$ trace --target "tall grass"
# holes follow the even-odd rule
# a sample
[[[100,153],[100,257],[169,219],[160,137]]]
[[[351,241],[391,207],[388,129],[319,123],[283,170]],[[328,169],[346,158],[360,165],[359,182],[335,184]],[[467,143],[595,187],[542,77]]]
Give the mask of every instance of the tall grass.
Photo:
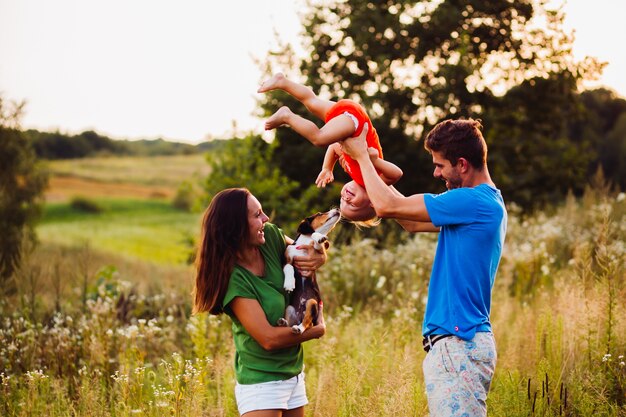
[[[158,278],[161,269],[119,268],[103,267],[103,256],[92,248],[67,249],[57,254],[47,245],[47,257],[35,252],[21,276],[16,297],[0,300],[0,414],[10,416],[42,415],[59,416],[166,416],[237,416],[233,392],[233,349],[228,318],[204,315],[190,317],[190,270],[180,269],[180,279],[173,278],[166,290],[140,284]],[[491,416],[626,416],[626,348],[625,195],[589,190],[582,200],[569,199],[563,206],[525,218],[511,207],[506,247],[493,294],[492,320],[498,347],[498,366],[487,405]],[[423,357],[420,333],[429,274],[437,235],[417,235],[401,245],[381,249],[374,241],[364,240],[332,249],[329,261],[319,273],[328,327],[325,338],[305,343],[306,382],[310,403],[306,410],[307,416],[425,416],[427,411],[421,368]],[[60,260],[70,253],[74,261],[68,265]]]

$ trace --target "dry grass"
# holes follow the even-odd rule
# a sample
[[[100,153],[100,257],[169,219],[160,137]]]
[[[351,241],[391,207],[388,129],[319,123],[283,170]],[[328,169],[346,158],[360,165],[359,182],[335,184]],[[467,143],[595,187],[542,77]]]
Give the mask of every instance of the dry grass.
[[[99,197],[172,198],[178,187],[182,182],[204,177],[208,174],[209,168],[204,155],[194,155],[159,156],[149,157],[102,157],[52,161],[46,165],[50,174],[50,186],[46,193],[46,200],[50,202],[62,202],[78,195],[94,198]]]

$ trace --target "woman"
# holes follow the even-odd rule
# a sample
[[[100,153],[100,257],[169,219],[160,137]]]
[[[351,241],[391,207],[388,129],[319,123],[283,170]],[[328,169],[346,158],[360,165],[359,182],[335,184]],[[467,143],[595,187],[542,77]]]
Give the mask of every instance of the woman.
[[[323,336],[326,331],[321,308],[319,323],[299,335],[293,334],[290,327],[276,327],[277,320],[283,316],[288,299],[283,289],[283,275],[284,253],[287,245],[294,241],[285,236],[279,228],[270,223],[259,202],[246,188],[234,188],[221,191],[212,200],[204,215],[201,240],[196,261],[197,270],[195,288],[194,313],[209,311],[215,315],[223,313],[230,315],[236,352],[235,357],[235,370],[237,382],[235,393],[240,414],[249,417],[304,417],[304,405],[308,403],[304,383],[302,342]],[[315,270],[327,260],[324,254],[311,254],[305,258],[296,259],[296,266],[303,272]]]

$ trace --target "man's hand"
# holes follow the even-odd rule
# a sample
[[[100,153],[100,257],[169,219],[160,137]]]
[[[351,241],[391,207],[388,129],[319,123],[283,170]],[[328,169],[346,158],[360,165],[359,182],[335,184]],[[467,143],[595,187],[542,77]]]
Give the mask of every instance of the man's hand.
[[[313,272],[326,263],[327,259],[327,255],[325,251],[319,252],[315,250],[312,246],[298,246],[297,249],[307,251],[307,256],[293,256],[293,262],[294,266],[300,271],[302,275],[306,277],[310,276]]]
[[[341,142],[343,151],[351,157],[356,160],[365,157],[369,158],[366,140],[366,138],[369,127],[367,123],[365,123],[362,130],[361,134],[357,137],[345,139],[342,143]]]

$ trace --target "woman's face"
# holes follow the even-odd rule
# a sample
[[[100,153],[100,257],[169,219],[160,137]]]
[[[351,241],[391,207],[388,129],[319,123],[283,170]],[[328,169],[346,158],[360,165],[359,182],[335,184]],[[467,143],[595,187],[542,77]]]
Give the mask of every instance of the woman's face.
[[[250,244],[254,246],[259,246],[265,243],[264,230],[264,225],[269,219],[267,215],[263,211],[260,202],[251,194],[250,194],[247,201],[248,211],[249,241]]]

